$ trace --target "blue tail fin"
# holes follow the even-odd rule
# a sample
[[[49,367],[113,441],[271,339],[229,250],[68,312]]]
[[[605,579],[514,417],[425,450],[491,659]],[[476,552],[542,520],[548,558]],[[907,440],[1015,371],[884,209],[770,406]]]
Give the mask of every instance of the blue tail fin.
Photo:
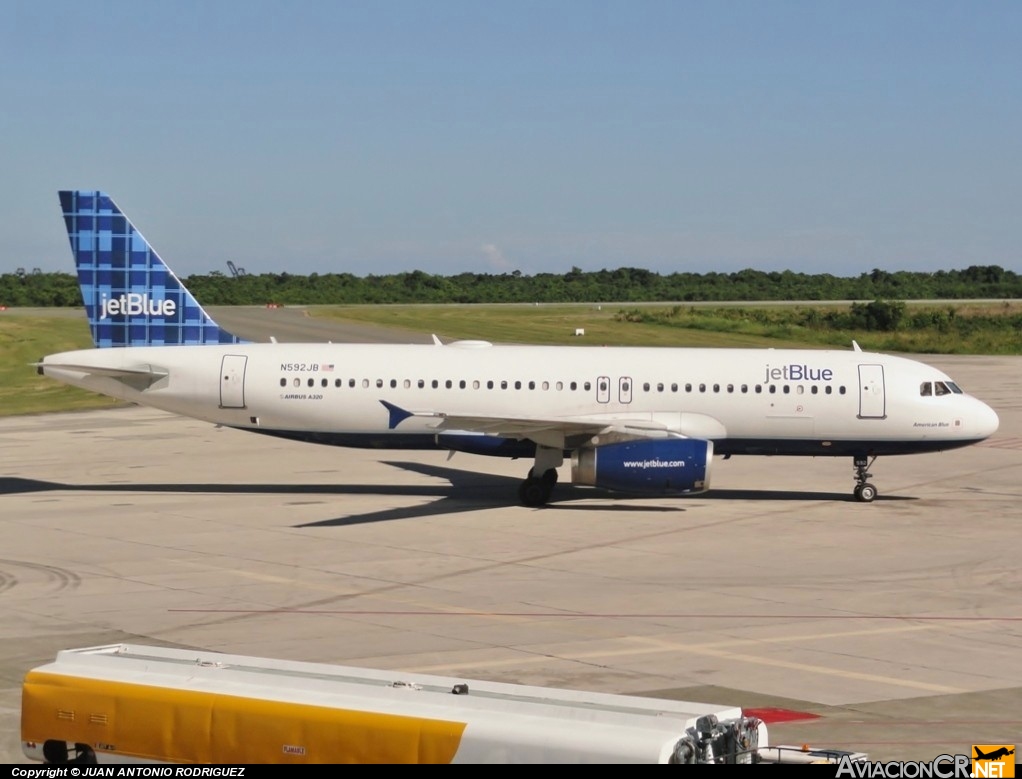
[[[60,191],[60,201],[94,342],[99,347],[240,343],[239,339],[221,328],[208,315],[106,193],[95,191]]]

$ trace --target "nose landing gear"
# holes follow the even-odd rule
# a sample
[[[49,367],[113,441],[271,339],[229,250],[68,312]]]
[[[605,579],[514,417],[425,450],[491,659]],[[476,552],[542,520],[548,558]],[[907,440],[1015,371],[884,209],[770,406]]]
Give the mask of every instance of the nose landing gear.
[[[860,502],[871,502],[877,497],[877,491],[876,487],[867,481],[873,474],[868,473],[868,469],[876,459],[875,455],[871,460],[864,457],[855,456],[854,463],[856,485],[853,491],[854,498]]]

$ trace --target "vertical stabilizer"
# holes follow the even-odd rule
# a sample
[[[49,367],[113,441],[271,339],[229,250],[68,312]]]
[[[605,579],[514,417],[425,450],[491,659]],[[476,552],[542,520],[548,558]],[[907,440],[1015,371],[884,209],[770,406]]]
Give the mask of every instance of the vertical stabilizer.
[[[60,191],[60,201],[93,339],[97,347],[238,343],[239,339],[221,328],[203,309],[106,193],[96,191]]]

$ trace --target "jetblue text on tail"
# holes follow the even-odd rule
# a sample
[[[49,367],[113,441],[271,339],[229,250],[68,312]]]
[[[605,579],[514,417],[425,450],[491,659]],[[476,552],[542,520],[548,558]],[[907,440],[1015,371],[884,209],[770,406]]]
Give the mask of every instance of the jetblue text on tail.
[[[60,200],[68,236],[75,259],[78,276],[95,346],[102,347],[239,343],[239,339],[222,329],[204,310],[106,193],[89,190],[60,191]]]

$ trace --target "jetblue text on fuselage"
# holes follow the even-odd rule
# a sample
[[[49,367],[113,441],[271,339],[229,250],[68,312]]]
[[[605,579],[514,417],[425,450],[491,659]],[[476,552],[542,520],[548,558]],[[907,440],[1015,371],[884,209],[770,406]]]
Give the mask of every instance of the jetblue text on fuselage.
[[[765,382],[786,380],[793,381],[833,381],[833,370],[829,368],[815,368],[806,364],[790,364],[777,367],[765,366]]]
[[[133,316],[144,315],[170,317],[176,313],[176,301],[167,299],[150,299],[147,293],[123,293],[117,297],[109,298],[102,296],[101,301],[101,312],[100,319],[107,319],[112,316],[125,315]]]

